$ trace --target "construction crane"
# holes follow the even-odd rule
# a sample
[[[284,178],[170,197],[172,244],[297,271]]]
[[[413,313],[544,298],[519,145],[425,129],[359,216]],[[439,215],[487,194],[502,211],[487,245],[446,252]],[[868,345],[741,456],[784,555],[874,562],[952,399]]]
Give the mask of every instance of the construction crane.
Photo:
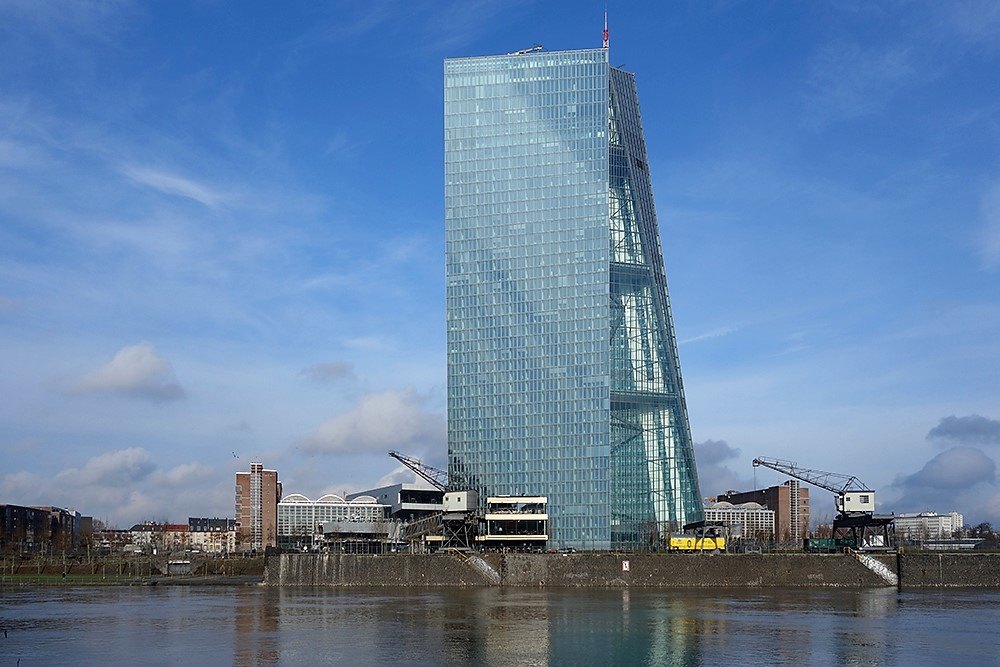
[[[875,515],[875,492],[854,476],[802,467],[791,461],[762,457],[757,457],[751,462],[754,467],[766,467],[835,494],[835,504],[838,514],[833,523],[833,538],[852,541],[858,549],[892,549],[892,533],[889,528],[894,518],[892,515]]]
[[[443,492],[447,490],[448,482],[448,473],[425,464],[418,459],[401,454],[395,451],[390,451],[388,455],[396,459],[420,477],[428,482],[437,489]]]

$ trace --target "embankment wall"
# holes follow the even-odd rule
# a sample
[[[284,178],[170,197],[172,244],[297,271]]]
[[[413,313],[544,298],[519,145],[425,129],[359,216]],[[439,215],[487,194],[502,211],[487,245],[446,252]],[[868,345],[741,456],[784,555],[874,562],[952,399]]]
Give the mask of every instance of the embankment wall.
[[[533,554],[483,555],[483,559],[501,575],[501,585],[509,587],[596,587],[697,588],[746,587],[827,587],[864,588],[886,586],[880,578],[848,555],[790,554],[694,555],[682,554],[583,554]],[[270,585],[327,585],[349,587],[388,586],[438,587],[489,586],[493,583],[479,570],[456,555],[330,555],[284,554],[268,558],[264,582]],[[877,557],[900,575],[902,588],[969,587],[1000,588],[1000,554],[906,554],[884,555]],[[628,561],[628,571],[623,570],[623,561]]]
[[[899,557],[899,572],[902,588],[912,588],[973,587],[1000,588],[1000,554],[996,553],[941,554],[923,553],[916,554],[902,553]]]
[[[475,586],[487,586],[491,583],[481,572],[470,566],[454,555],[410,555],[282,554],[268,557],[264,579],[264,584],[291,586],[329,585],[347,587],[412,586],[416,587]]]
[[[838,555],[792,554],[740,554],[701,555],[681,554],[619,555],[609,554],[575,554],[566,556],[514,554],[506,556],[502,572],[504,586],[615,587],[666,587],[670,588],[735,587],[875,587],[885,585],[879,577],[850,557]],[[628,562],[628,571],[623,571],[623,561]]]
[[[867,587],[880,585],[880,579],[852,559],[840,556],[794,555],[648,555],[574,554],[565,556],[546,554],[511,554],[503,557],[489,555],[484,558],[501,576],[502,585],[514,587],[558,586],[563,587],[761,587],[818,586]],[[264,583],[274,585],[394,586],[484,586],[492,584],[482,573],[455,555],[390,555],[386,556],[283,554],[268,559]],[[622,571],[623,560],[629,561],[629,571]]]

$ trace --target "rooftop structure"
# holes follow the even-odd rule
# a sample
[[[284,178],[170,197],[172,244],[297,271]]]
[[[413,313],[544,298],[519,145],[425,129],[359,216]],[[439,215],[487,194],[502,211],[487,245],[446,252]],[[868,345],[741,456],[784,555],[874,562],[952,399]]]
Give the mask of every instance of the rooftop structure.
[[[389,515],[392,519],[400,521],[412,521],[442,511],[444,491],[431,487],[428,483],[422,481],[414,483],[398,483],[346,495],[347,500],[352,500],[365,496],[369,496],[373,498],[379,503],[389,506]]]

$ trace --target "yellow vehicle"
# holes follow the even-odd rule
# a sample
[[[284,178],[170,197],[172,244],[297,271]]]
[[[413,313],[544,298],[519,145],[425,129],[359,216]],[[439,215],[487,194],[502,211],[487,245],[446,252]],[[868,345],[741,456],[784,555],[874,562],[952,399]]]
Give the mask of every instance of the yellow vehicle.
[[[674,552],[713,552],[726,550],[726,541],[724,537],[720,536],[709,536],[699,537],[694,535],[684,534],[671,534],[669,540],[668,550]]]

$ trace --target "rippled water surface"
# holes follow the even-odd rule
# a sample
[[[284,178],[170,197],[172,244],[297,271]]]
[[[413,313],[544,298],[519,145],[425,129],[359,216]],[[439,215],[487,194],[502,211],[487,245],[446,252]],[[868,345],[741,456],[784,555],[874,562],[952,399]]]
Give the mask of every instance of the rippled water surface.
[[[0,588],[0,657],[0,666],[67,664],[154,665],[473,664],[503,665],[588,664],[735,665],[739,664],[1000,665],[1000,593],[969,591],[929,592],[799,590],[727,592],[585,590],[452,590],[386,591],[244,587],[98,587],[64,588]]]

